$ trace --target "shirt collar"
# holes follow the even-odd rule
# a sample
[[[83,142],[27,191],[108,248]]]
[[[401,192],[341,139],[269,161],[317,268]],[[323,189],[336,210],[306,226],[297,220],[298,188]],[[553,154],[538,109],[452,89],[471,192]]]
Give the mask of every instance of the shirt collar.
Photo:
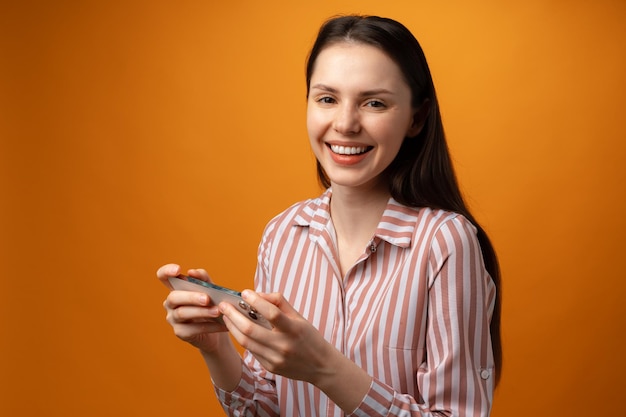
[[[409,249],[417,222],[419,209],[405,206],[399,203],[394,198],[390,197],[374,235],[374,239],[378,238],[396,246]],[[330,200],[332,195],[332,191],[329,187],[320,197],[306,201],[302,206],[300,212],[293,218],[294,225],[310,228],[310,233],[315,237],[319,236],[322,232],[328,228],[330,219]]]

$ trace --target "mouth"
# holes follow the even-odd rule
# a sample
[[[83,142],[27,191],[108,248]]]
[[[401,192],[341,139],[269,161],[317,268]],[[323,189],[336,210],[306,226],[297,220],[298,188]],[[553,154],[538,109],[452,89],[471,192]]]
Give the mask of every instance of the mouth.
[[[327,144],[333,153],[340,155],[359,155],[364,154],[370,151],[374,147],[370,146],[346,146]]]

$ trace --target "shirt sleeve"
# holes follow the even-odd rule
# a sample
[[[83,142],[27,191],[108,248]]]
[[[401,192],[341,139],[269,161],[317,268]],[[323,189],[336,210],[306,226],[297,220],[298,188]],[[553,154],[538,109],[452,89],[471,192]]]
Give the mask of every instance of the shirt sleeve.
[[[495,302],[495,284],[485,269],[475,229],[463,216],[457,216],[445,222],[435,234],[430,250],[429,267],[428,321],[426,343],[426,358],[417,371],[416,375],[419,392],[414,395],[397,392],[385,383],[374,379],[361,404],[349,415],[356,417],[389,416],[426,416],[485,417],[490,414],[494,384],[494,363],[489,326]]]
[[[251,368],[246,362],[255,361],[247,356],[246,359],[242,364],[242,377],[239,384],[234,390],[229,392],[221,389],[214,385],[216,395],[227,415],[232,416],[280,416],[280,412],[277,399],[275,385],[272,379],[272,375],[267,371],[259,373]]]

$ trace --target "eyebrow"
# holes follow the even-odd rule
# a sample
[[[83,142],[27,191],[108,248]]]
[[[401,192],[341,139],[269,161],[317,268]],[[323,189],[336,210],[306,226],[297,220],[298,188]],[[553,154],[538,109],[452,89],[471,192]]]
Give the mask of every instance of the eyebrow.
[[[367,90],[360,93],[361,96],[373,96],[383,94],[393,94],[393,92],[387,89],[383,88],[379,88],[377,89]],[[332,93],[338,93],[338,90],[336,88],[320,83],[311,86],[311,89],[317,89],[325,91]]]

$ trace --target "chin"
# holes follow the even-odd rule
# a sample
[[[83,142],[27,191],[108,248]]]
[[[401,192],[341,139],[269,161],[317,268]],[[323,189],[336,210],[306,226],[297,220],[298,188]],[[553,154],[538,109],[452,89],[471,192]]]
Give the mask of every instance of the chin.
[[[382,184],[378,177],[370,178],[348,178],[345,176],[337,177],[339,176],[329,176],[331,185],[334,189],[338,188],[351,189],[365,189],[370,190],[373,188],[379,188]]]

